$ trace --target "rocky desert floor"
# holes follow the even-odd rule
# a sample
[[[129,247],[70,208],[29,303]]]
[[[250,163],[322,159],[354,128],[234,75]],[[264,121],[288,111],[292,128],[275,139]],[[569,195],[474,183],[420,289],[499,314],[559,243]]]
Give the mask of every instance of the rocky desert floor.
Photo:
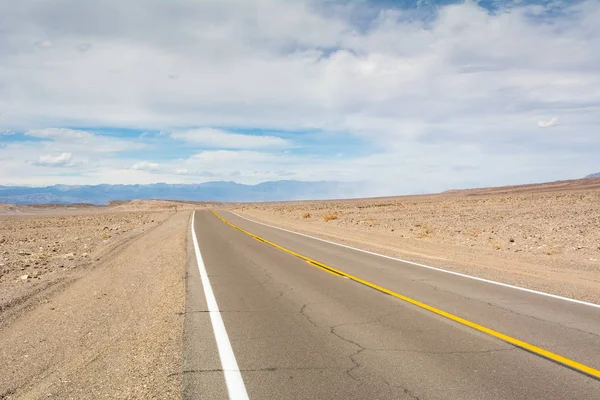
[[[226,208],[258,221],[402,259],[600,304],[600,178],[547,184],[450,192],[434,195],[352,200],[246,204],[208,204],[156,201],[115,202],[107,206],[16,206],[0,204],[0,399],[181,398],[187,258],[190,210],[205,207]]]
[[[108,207],[78,206],[16,206],[0,205],[0,388],[0,398],[180,398],[183,315],[185,309],[185,271],[187,230],[193,205],[182,203],[134,201],[115,203]]]
[[[246,204],[235,207],[234,211],[251,219],[355,247],[441,268],[586,301],[600,303],[600,179],[585,179],[534,185],[455,191],[432,195],[334,201],[312,201],[252,204]]]

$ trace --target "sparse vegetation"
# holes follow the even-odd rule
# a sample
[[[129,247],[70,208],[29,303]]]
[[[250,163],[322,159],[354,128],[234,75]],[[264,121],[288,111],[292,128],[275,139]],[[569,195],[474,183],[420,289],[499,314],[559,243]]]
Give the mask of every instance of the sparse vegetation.
[[[311,218],[311,214],[307,212],[308,213],[304,213],[302,216],[303,219],[306,219]]]
[[[338,218],[338,216],[334,214],[327,214],[323,216],[323,220],[326,222],[328,222],[332,220],[337,220]]]
[[[432,233],[432,232],[428,224],[416,224],[413,226],[420,228],[420,232],[417,233],[417,238],[422,239],[427,239],[431,237]]]

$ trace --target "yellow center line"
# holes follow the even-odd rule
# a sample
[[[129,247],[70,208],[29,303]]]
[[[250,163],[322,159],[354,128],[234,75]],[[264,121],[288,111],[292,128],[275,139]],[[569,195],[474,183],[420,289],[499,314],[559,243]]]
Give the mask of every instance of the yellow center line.
[[[600,380],[600,370],[588,366],[533,345],[457,316],[395,292],[337,269],[324,264],[276,244],[243,229],[233,224],[226,220],[213,210],[211,210],[214,215],[226,224],[262,242],[306,261],[311,265],[330,273],[344,277],[419,307],[441,316],[489,335],[530,352],[592,377]]]
[[[307,263],[313,266],[331,274],[335,276],[337,276],[341,277],[343,275],[338,274],[338,273],[331,270],[327,268],[327,267],[315,262],[307,261]]]

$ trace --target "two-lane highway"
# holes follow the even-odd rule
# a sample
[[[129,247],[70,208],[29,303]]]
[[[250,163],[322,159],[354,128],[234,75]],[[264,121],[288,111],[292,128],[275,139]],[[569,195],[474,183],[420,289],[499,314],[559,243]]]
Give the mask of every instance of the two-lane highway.
[[[184,397],[189,398],[320,399],[349,398],[382,399],[600,399],[600,308],[594,305],[572,302],[410,264],[350,249],[252,222],[228,212],[197,211],[194,216],[188,273],[184,378]]]

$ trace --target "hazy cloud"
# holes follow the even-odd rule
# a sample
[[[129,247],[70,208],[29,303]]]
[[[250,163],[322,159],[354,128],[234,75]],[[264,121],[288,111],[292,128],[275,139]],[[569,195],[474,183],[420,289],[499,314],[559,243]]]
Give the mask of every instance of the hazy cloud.
[[[76,46],[77,50],[79,50],[81,52],[85,52],[89,50],[92,46],[90,43],[83,43]]]
[[[160,166],[158,163],[155,163],[146,161],[142,161],[137,163],[133,164],[131,168],[135,170],[151,171],[155,171],[159,170]]]
[[[197,129],[174,132],[171,135],[172,138],[182,140],[206,147],[229,149],[244,149],[267,148],[273,148],[290,147],[291,143],[281,138],[272,136],[264,136],[245,134],[234,133],[216,129],[207,128],[205,129]]]
[[[47,49],[53,47],[53,43],[49,40],[43,40],[35,43],[35,46],[40,48]]]
[[[38,138],[51,140],[55,147],[72,151],[77,150],[88,151],[96,153],[112,153],[127,150],[137,149],[143,147],[143,144],[134,142],[124,139],[95,134],[87,131],[63,128],[48,128],[46,129],[33,129],[25,132],[26,135]]]
[[[67,152],[61,153],[63,154],[52,156],[54,155],[44,155],[40,156],[37,162],[34,163],[37,165],[47,167],[71,167],[77,165],[72,160],[72,154]]]
[[[538,121],[538,126],[541,128],[546,128],[553,127],[559,125],[559,121],[558,118],[554,117],[549,120],[545,121],[542,120]]]

